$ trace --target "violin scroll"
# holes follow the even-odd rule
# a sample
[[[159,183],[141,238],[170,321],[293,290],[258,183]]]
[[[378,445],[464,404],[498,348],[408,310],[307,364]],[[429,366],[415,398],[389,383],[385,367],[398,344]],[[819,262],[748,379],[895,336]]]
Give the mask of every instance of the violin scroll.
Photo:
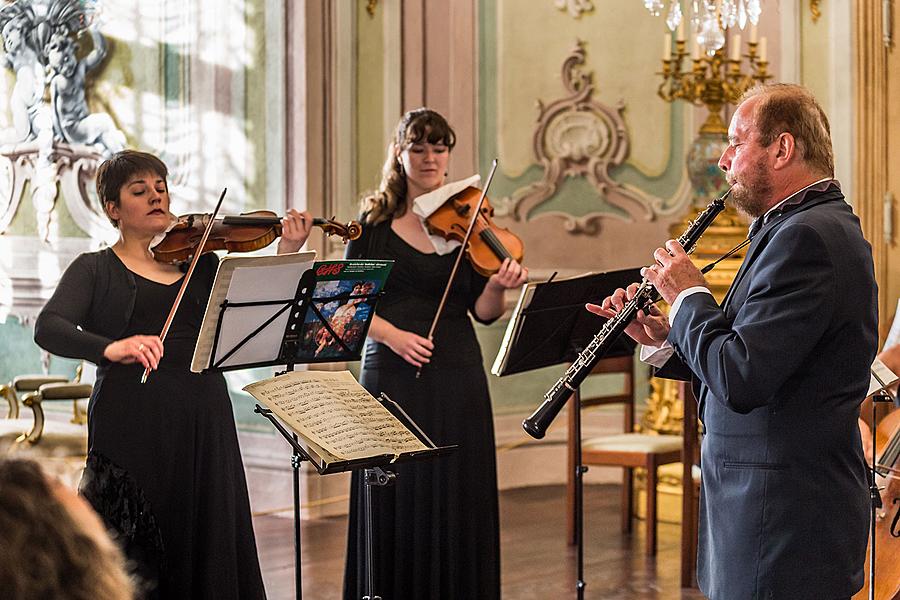
[[[322,228],[326,235],[331,235],[340,236],[344,243],[351,240],[355,240],[359,238],[362,232],[362,226],[356,221],[350,221],[344,225],[332,218],[331,219],[317,218],[313,219],[313,225]]]

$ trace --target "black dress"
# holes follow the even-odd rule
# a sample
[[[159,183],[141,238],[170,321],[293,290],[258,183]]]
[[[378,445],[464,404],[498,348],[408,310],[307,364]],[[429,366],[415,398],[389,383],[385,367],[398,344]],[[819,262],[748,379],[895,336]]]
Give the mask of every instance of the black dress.
[[[252,599],[265,597],[253,533],[246,484],[231,404],[222,374],[194,374],[188,370],[215,268],[214,259],[197,268],[165,341],[165,353],[156,371],[152,371],[146,384],[139,384],[144,367],[101,361],[88,412],[89,454],[80,490],[113,531],[143,583],[143,595],[152,598],[217,598]],[[167,286],[130,273],[135,285],[133,307],[122,337],[160,332],[182,281]],[[41,337],[54,339],[52,330],[63,327],[59,322],[44,323]],[[61,350],[73,342],[58,334]],[[48,305],[50,314],[61,300],[55,297]],[[111,314],[119,307],[109,306]]]
[[[469,315],[486,282],[465,261],[434,337],[435,349],[430,362],[416,379],[416,369],[379,342],[367,341],[360,381],[374,395],[384,392],[401,406],[437,445],[459,445],[452,455],[393,467],[398,475],[393,486],[373,489],[375,541],[374,554],[375,592],[387,600],[416,599],[491,599],[500,597],[499,528],[494,434],[490,399],[479,346]],[[348,256],[392,259],[396,261],[377,314],[397,327],[426,336],[457,253],[442,256],[422,253],[408,245],[386,223],[373,228],[348,250]],[[365,588],[364,541],[360,479],[355,472],[351,492],[349,535],[344,591],[346,599],[361,599]]]

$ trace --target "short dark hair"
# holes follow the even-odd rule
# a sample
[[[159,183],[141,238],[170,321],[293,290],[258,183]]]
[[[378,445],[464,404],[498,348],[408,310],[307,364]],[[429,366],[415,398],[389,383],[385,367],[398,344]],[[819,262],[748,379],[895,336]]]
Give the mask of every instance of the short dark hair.
[[[168,173],[167,167],[159,158],[152,154],[134,150],[123,150],[115,154],[110,158],[102,163],[98,169],[96,179],[96,189],[104,212],[114,226],[118,228],[118,223],[109,216],[107,207],[110,203],[118,207],[120,202],[120,190],[133,176],[143,173],[153,173],[165,180]]]

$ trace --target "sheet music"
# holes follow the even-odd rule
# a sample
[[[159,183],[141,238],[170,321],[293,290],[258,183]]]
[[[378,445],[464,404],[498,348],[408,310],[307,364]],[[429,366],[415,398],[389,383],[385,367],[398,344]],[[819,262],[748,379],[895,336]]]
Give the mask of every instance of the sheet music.
[[[326,462],[367,458],[387,454],[396,457],[404,453],[429,449],[420,440],[358,383],[350,372],[295,371],[245,386],[244,390],[270,409],[283,421],[300,434]]]
[[[222,304],[226,299],[230,302],[251,302],[294,298],[297,285],[304,272],[312,267],[315,259],[315,251],[273,256],[225,256],[220,261],[214,286],[209,299],[191,365],[191,372],[200,372],[227,352],[279,310],[282,306],[274,305],[232,308],[226,311],[217,348],[219,356],[211,357]],[[249,341],[223,363],[223,367],[232,364],[250,364],[271,361],[277,358],[278,341],[282,338],[289,314],[285,311],[259,334]]]
[[[872,374],[870,376],[870,382],[866,397],[871,396],[885,387],[892,385],[900,380],[900,376],[891,371],[882,361],[876,358],[871,367]],[[878,379],[882,380],[879,383]],[[883,387],[881,382],[884,382]]]

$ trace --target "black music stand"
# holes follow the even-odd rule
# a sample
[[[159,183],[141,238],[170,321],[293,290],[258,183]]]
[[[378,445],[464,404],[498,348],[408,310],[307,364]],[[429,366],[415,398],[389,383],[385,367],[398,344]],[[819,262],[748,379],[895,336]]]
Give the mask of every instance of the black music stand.
[[[359,360],[367,331],[393,261],[339,261],[313,262],[314,252],[284,255],[252,257],[226,257],[221,260],[205,315],[191,367],[193,371],[223,371],[279,365],[285,365],[285,372],[293,371],[296,364]],[[300,465],[306,459],[321,473],[339,472],[337,465],[330,470],[319,470],[319,466],[302,448],[296,434],[289,431],[257,404],[255,411],[270,420],[293,448],[292,456],[295,542],[295,587],[297,600],[302,598],[301,572]],[[324,307],[333,303],[346,306],[352,302],[366,310],[355,310],[351,319],[338,330],[324,313],[334,316],[335,310],[324,311]],[[353,283],[349,292],[333,284],[341,270],[345,273],[341,280]],[[368,463],[350,461],[339,470],[368,467]],[[355,283],[368,281],[374,285],[357,294]],[[277,289],[273,294],[277,299],[259,299],[271,287]],[[342,263],[350,266],[345,270],[334,266]],[[232,327],[240,330],[236,336],[228,329]],[[380,465],[391,462],[381,457]]]
[[[878,466],[876,458],[876,445],[877,403],[897,403],[897,396],[890,390],[890,386],[897,382],[897,375],[888,369],[880,360],[876,359],[870,369],[871,379],[870,386],[866,397],[872,399],[872,423],[871,427],[872,439],[872,460],[868,474],[870,487],[870,533],[868,597],[871,600],[875,599],[876,531],[878,510],[882,508],[883,504],[877,479],[878,476],[887,477],[890,473],[890,469]]]
[[[359,459],[330,462],[319,461],[301,444],[297,433],[293,432],[276,417],[272,410],[256,405],[255,412],[267,418],[293,449],[292,464],[295,476],[294,496],[295,548],[295,593],[298,600],[302,598],[300,555],[299,467],[301,462],[308,461],[320,475],[324,475],[361,469],[365,488],[363,502],[365,540],[366,591],[361,600],[382,600],[375,592],[373,564],[374,546],[374,531],[371,488],[391,485],[396,478],[396,473],[390,470],[390,465],[444,455],[455,449],[455,445],[437,447],[399,405],[382,393],[379,399],[383,406],[411,431],[428,449],[404,453],[397,457],[385,454]]]
[[[549,366],[573,362],[607,320],[586,310],[584,305],[589,302],[598,303],[618,289],[641,280],[640,268],[634,268],[586,275],[562,280],[528,284],[524,286],[492,369],[492,375],[503,376]],[[584,551],[583,528],[583,477],[588,469],[582,462],[581,401],[580,392],[576,388],[572,396],[570,408],[573,412],[575,448],[575,501],[574,514],[577,551],[577,572],[576,589],[579,600],[583,599],[585,587],[583,560]],[[617,357],[633,355],[637,343],[626,336],[620,336],[605,357]]]

